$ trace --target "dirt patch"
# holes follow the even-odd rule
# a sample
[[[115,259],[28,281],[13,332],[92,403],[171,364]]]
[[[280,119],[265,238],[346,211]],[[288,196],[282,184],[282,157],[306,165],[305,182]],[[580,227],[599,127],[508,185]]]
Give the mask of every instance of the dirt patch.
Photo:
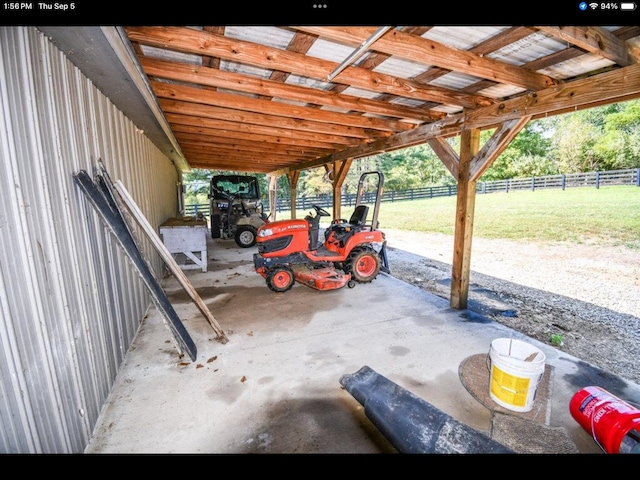
[[[623,247],[588,244],[520,242],[474,238],[472,247],[470,284],[468,303],[469,308],[540,341],[552,345],[552,339],[563,341],[556,348],[640,385],[640,362],[636,361],[640,353],[640,320],[637,308],[640,303],[640,252]],[[394,230],[385,230],[391,275],[447,299],[450,295],[451,265],[453,254],[453,236]]]

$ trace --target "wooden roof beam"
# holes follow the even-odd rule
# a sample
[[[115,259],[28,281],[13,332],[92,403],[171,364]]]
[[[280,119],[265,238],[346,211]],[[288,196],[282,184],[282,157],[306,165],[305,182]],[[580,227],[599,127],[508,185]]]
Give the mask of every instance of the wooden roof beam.
[[[555,27],[539,26],[538,29],[544,32],[578,46],[587,51],[607,59],[621,66],[628,66],[638,62],[637,52],[632,52],[626,42],[607,30],[599,27],[586,27],[564,26]]]

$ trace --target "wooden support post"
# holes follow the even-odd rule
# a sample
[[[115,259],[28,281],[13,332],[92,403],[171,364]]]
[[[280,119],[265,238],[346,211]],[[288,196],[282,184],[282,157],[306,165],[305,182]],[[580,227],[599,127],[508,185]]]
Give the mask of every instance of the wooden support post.
[[[341,193],[343,185],[352,163],[353,158],[348,160],[333,163],[333,178],[332,182],[333,190],[332,192],[333,196],[333,209],[332,213],[334,219],[341,218]]]
[[[467,307],[471,249],[475,203],[477,181],[528,122],[532,118],[528,116],[503,122],[495,131],[480,151],[479,149],[480,133],[478,129],[462,130],[460,153],[459,157],[445,139],[439,137],[427,139],[428,143],[452,175],[457,179],[458,187],[454,242],[450,304],[454,308],[463,309]]]
[[[270,215],[271,221],[276,221],[277,213],[277,186],[278,176],[274,175],[268,175],[269,185],[269,195]]]
[[[300,175],[300,171],[295,171],[287,174],[289,182],[290,191],[291,207],[291,219],[296,219],[296,209],[297,211],[296,198],[297,185]]]
[[[341,217],[341,190],[342,184],[338,184],[334,179],[332,186],[332,198],[333,196],[332,214],[334,219]]]
[[[480,132],[477,128],[473,130],[463,130],[461,137],[460,156],[458,168],[458,185],[453,258],[452,267],[452,278],[450,304],[452,308],[461,309],[467,309],[470,268],[470,262],[475,202],[475,196],[476,181],[470,179],[470,170],[471,162],[479,149]]]

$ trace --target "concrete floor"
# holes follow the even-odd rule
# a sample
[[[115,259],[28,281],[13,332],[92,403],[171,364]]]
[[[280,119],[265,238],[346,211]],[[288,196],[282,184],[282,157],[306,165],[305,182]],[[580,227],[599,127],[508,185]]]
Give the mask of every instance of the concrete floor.
[[[640,387],[468,310],[452,310],[445,300],[383,273],[371,284],[322,292],[297,284],[287,293],[273,293],[253,269],[252,256],[256,249],[239,249],[232,240],[208,240],[208,271],[190,270],[185,273],[230,340],[225,345],[218,341],[211,326],[174,277],[165,278],[162,285],[198,349],[196,362],[180,358],[169,329],[155,306],[149,312],[125,360],[86,453],[190,453],[199,454],[290,453],[393,453],[398,451],[370,419],[363,406],[340,384],[340,378],[366,366],[418,397],[444,415],[480,434],[490,436],[496,410],[479,402],[462,383],[458,368],[470,355],[487,354],[494,338],[519,338],[543,350],[552,372],[545,426],[565,434],[578,453],[603,453],[594,440],[570,415],[569,402],[574,393],[589,385],[599,385],[621,397],[640,403]],[[535,440],[530,432],[523,442]]]

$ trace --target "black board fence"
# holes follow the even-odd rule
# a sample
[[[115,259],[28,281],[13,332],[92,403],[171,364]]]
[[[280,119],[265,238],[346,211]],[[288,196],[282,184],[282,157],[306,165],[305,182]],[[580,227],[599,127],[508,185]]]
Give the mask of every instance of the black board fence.
[[[478,182],[476,188],[478,194],[527,190],[559,189],[564,190],[568,188],[583,187],[599,188],[604,186],[625,185],[640,186],[640,168],[631,169],[552,175],[526,178]],[[386,202],[408,201],[421,199],[457,195],[457,185],[445,185],[384,192],[381,201]],[[296,209],[301,210],[308,210],[314,204],[323,207],[331,207],[333,197],[329,194],[315,196],[298,196],[296,200]],[[201,213],[206,216],[209,214],[209,204],[192,204],[185,206],[185,215],[189,216]],[[277,201],[277,212],[291,210],[291,199],[279,197]],[[347,207],[355,205],[356,198],[355,194],[342,194],[342,205]],[[374,199],[375,192],[363,195],[363,203],[371,203]],[[269,205],[265,203],[265,210],[269,212]]]

